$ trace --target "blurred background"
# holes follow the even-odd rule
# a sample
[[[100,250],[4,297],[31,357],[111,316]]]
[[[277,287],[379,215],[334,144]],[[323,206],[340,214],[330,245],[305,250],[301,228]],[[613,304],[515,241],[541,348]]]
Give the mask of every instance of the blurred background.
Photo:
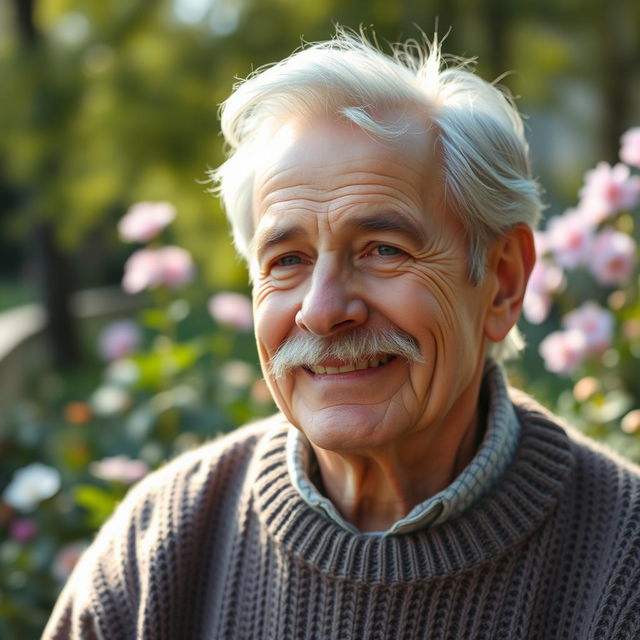
[[[0,637],[38,638],[56,595],[81,551],[133,482],[167,458],[273,408],[259,374],[252,338],[246,271],[234,253],[220,204],[207,192],[207,171],[224,159],[216,112],[236,81],[262,65],[283,58],[303,43],[330,38],[335,24],[373,29],[380,44],[448,31],[443,49],[449,54],[476,58],[478,74],[509,89],[525,117],[534,171],[543,186],[548,207],[537,247],[541,257],[521,325],[529,345],[523,360],[509,367],[510,378],[578,427],[635,460],[640,460],[640,313],[637,254],[640,187],[640,4],[633,0],[561,0],[520,3],[513,0],[119,0],[87,3],[77,0],[6,0],[0,3],[0,483]],[[128,211],[130,227],[117,226]]]

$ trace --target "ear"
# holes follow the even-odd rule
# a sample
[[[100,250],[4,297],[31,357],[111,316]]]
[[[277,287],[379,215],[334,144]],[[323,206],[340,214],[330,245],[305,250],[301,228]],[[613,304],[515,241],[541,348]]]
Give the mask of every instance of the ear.
[[[487,271],[485,276],[493,283],[493,289],[485,321],[485,337],[494,342],[502,341],[520,317],[525,289],[536,259],[533,233],[527,225],[518,225],[511,228],[492,245],[487,257]]]

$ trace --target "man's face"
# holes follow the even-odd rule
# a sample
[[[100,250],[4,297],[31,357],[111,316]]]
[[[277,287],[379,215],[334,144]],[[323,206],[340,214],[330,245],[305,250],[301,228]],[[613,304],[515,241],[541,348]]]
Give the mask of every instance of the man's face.
[[[258,349],[269,387],[280,409],[316,446],[334,451],[355,452],[393,446],[424,431],[438,432],[451,420],[472,419],[484,357],[484,323],[489,292],[485,284],[474,286],[468,282],[467,251],[460,224],[443,209],[432,134],[416,121],[409,121],[409,131],[396,141],[379,141],[351,124],[332,121],[310,123],[294,120],[282,127],[267,146],[254,185],[255,236],[252,247],[251,269],[254,281],[254,310]],[[276,379],[266,365],[285,341],[302,335],[338,339],[359,330],[369,331],[398,330],[414,338],[422,359],[414,362],[382,352],[355,363],[329,359],[296,368]]]

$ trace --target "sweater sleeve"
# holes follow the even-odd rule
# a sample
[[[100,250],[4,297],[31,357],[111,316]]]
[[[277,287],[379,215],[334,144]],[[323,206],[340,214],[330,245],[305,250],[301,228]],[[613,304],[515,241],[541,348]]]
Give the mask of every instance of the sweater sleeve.
[[[140,599],[137,562],[141,530],[141,517],[145,508],[153,507],[155,495],[141,496],[143,487],[137,487],[127,497],[102,529],[89,549],[83,554],[63,589],[43,634],[43,640],[58,640],[67,639],[88,640],[108,638],[132,638],[136,636],[135,621],[135,609]]]
[[[183,455],[148,476],[131,490],[79,561],[62,592],[44,632],[43,640],[81,640],[97,638],[105,640],[141,637],[150,630],[166,638],[190,616],[189,611],[201,590],[202,562],[199,550],[218,536],[219,524],[235,512],[239,491],[234,482],[242,482],[256,442],[265,429],[262,424],[256,424],[236,431],[205,446]]]

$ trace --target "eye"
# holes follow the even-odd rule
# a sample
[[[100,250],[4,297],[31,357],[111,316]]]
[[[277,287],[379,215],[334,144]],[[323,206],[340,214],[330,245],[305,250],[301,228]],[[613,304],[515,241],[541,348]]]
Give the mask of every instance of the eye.
[[[373,252],[382,257],[387,256],[398,256],[405,252],[395,246],[380,244],[374,248]]]
[[[286,267],[301,264],[302,260],[299,255],[292,254],[288,254],[280,257],[274,263],[275,266],[281,266]]]

